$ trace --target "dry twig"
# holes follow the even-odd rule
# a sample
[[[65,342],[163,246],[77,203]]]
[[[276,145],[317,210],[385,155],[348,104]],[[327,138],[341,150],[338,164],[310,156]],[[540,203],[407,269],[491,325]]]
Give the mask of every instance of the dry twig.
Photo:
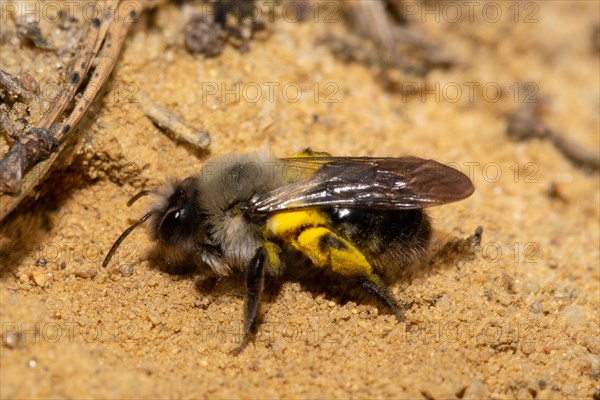
[[[510,138],[520,141],[529,140],[534,138],[551,141],[554,145],[562,154],[576,165],[586,169],[598,170],[600,167],[600,154],[596,151],[586,148],[575,142],[563,134],[547,126],[545,122],[535,116],[536,108],[531,106],[523,106],[508,117],[507,133]]]
[[[394,0],[386,1],[356,1],[344,2],[344,6],[355,29],[361,36],[371,41],[385,54],[388,67],[396,67],[407,73],[422,76],[426,74],[432,67],[447,67],[457,62],[454,58],[438,44],[434,44],[426,37],[424,32],[413,26],[402,25],[397,22],[404,22],[404,18],[401,14]],[[388,2],[391,10],[396,12],[390,14],[386,8]]]
[[[6,139],[11,143],[12,143],[18,139],[20,135],[18,131],[13,124],[5,108],[0,105],[0,133],[5,136]]]
[[[50,107],[46,111],[35,125],[22,135],[0,162],[0,192],[4,193],[0,198],[0,220],[13,210],[20,201],[43,178],[66,145],[66,140],[98,94],[112,71],[129,28],[133,21],[148,5],[149,1],[116,1],[104,2],[104,20],[94,19],[73,65],[75,66],[69,75],[67,87]],[[75,98],[81,83],[87,75],[95,58],[97,63],[93,73],[79,97]],[[70,104],[73,110],[64,121],[58,121]]]
[[[0,89],[7,91],[11,95],[20,100],[31,100],[36,97],[36,93],[30,90],[17,79],[12,76],[6,72],[0,69]]]
[[[207,131],[193,127],[181,117],[173,112],[152,102],[145,93],[141,93],[139,105],[146,116],[155,124],[160,128],[166,131],[173,139],[182,141],[200,149],[204,149],[210,145],[210,137]]]

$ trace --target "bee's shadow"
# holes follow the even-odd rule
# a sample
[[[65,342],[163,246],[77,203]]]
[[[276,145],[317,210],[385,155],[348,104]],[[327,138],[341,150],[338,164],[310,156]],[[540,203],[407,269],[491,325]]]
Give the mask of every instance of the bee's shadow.
[[[315,297],[323,295],[326,300],[342,305],[351,302],[377,307],[380,313],[390,314],[390,311],[362,287],[360,280],[345,277],[335,273],[328,268],[315,268],[309,259],[301,254],[297,253],[289,258],[295,260],[288,264],[280,276],[265,275],[265,281],[262,299],[263,303],[276,302],[286,282],[292,282],[300,284],[303,290],[309,292]],[[383,274],[384,281],[392,288],[399,286],[406,287],[415,279],[419,278],[423,279],[447,269],[457,268],[459,262],[465,262],[474,257],[474,252],[481,239],[481,231],[477,230],[474,235],[464,238],[436,238],[422,262],[402,271],[391,268]],[[246,291],[243,273],[235,273],[225,278],[217,278],[208,267],[195,265],[191,259],[175,264],[168,264],[161,260],[156,251],[151,251],[149,259],[152,267],[169,274],[187,277],[194,282],[194,286],[200,296],[209,296],[215,299],[224,296],[244,297]],[[413,304],[412,300],[409,304],[404,304],[408,309]]]
[[[299,254],[293,265],[288,265],[280,276],[272,276],[265,273],[265,278],[262,302],[267,303],[276,302],[284,286],[288,282],[299,283],[303,289],[313,294],[313,296],[324,295],[326,299],[342,304],[352,301],[362,304],[368,302],[374,305],[378,305],[376,301],[371,301],[370,297],[360,286],[360,282],[356,280],[337,275],[330,270],[314,268],[308,259]],[[218,298],[224,296],[244,297],[246,292],[244,274],[240,272],[234,272],[229,276],[222,278],[215,276],[208,267],[196,265],[191,258],[177,263],[167,263],[161,259],[157,251],[151,249],[147,257],[150,267],[165,273],[188,279],[193,282],[195,288],[200,296],[209,296],[213,298]]]

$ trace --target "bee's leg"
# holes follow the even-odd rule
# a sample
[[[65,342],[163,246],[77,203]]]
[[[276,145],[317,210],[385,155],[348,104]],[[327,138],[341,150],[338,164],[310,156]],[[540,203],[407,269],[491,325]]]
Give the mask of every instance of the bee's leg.
[[[233,351],[234,354],[238,354],[245,348],[249,341],[250,337],[256,330],[257,316],[260,304],[260,300],[263,289],[264,275],[264,269],[265,257],[263,249],[261,247],[249,263],[246,273],[246,288],[247,290],[245,302],[244,321],[244,329],[242,341]]]
[[[388,307],[395,315],[398,321],[401,322],[405,321],[404,310],[392,296],[389,292],[389,290],[380,278],[376,275],[374,275],[375,279],[371,278],[363,281],[362,286],[368,291],[374,295],[377,299]]]
[[[381,278],[374,272],[372,267],[360,250],[351,243],[325,227],[319,226],[304,229],[298,233],[296,238],[292,241],[292,245],[311,259],[317,267],[331,267],[332,271],[349,278],[357,278],[362,280],[362,286],[375,295],[378,300],[391,309],[399,321],[404,321],[403,309],[391,295]]]
[[[229,271],[229,267],[225,261],[222,252],[220,248],[211,244],[203,243],[196,243],[194,247],[193,260],[199,266],[207,266],[211,269],[213,276],[221,276],[226,275]]]

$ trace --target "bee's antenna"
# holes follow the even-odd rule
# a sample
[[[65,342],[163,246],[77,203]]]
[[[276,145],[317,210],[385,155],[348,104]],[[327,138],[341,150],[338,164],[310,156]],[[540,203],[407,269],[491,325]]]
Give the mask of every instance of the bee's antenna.
[[[131,198],[127,203],[127,205],[128,207],[132,205],[134,203],[140,198],[147,195],[151,194],[153,192],[150,190],[142,190]]]
[[[137,227],[143,223],[151,216],[157,212],[154,211],[150,211],[133,224],[123,232],[115,242],[108,253],[103,262],[102,265],[105,268],[109,263],[114,254],[119,246],[128,235]],[[134,196],[134,202],[138,198],[144,196],[140,194]]]

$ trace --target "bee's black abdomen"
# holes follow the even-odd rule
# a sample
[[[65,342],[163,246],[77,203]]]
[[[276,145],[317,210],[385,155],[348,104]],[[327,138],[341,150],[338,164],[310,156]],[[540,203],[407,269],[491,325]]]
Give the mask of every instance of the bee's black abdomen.
[[[431,236],[432,229],[430,221],[426,213],[422,209],[393,211],[387,210],[333,208],[326,210],[333,225],[340,235],[356,245],[363,253],[374,267],[381,271],[399,270],[401,271],[418,261],[425,255]]]

